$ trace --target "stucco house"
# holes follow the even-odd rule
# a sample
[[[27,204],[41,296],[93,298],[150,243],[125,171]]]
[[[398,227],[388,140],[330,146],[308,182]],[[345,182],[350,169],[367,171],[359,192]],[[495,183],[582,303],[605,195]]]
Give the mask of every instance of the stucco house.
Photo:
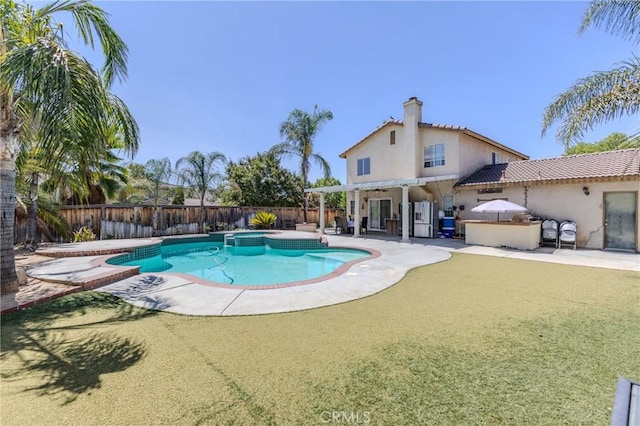
[[[398,220],[403,241],[409,241],[409,207],[412,202],[429,201],[439,210],[451,215],[454,210],[463,219],[489,218],[471,213],[471,208],[491,199],[502,198],[527,206],[533,214],[560,219],[572,219],[578,223],[579,246],[593,248],[615,248],[630,249],[631,240],[638,251],[638,192],[640,181],[639,150],[628,150],[603,155],[579,156],[542,160],[531,160],[524,154],[465,127],[423,122],[422,102],[414,97],[403,103],[404,120],[388,120],[343,152],[340,157],[346,160],[347,180],[345,185],[321,188],[310,188],[305,191],[321,193],[319,207],[323,208],[323,193],[347,191],[347,213],[359,225],[366,216],[368,232],[389,232],[389,225]],[[612,226],[612,216],[622,214],[619,209],[624,209],[624,224]],[[632,234],[633,238],[616,236],[621,233]],[[360,227],[355,225],[354,236],[359,236]]]
[[[354,218],[354,222],[360,224],[363,217],[367,217],[367,232],[387,232],[387,219],[397,219],[401,224],[401,234],[404,241],[409,240],[408,209],[401,206],[420,201],[430,201],[437,204],[439,210],[450,211],[455,204],[454,185],[460,178],[470,175],[486,164],[529,159],[526,155],[465,127],[424,122],[422,118],[422,102],[414,97],[403,103],[404,119],[387,121],[339,155],[347,162],[347,185],[331,187],[306,189],[317,193],[347,191],[347,213]],[[359,227],[355,226],[355,236],[359,236]]]
[[[574,220],[577,224],[577,245],[584,248],[640,251],[638,233],[638,212],[640,208],[638,193],[640,186],[640,148],[535,160],[520,161],[487,165],[457,182],[454,188],[456,203],[473,206],[492,199],[501,198],[525,206],[533,216],[560,220]],[[488,216],[465,209],[462,213],[463,219],[490,219]]]

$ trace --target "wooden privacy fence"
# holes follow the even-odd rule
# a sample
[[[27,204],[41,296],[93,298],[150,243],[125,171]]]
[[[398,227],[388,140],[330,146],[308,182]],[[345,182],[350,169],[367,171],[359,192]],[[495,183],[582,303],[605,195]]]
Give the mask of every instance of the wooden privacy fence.
[[[202,209],[198,206],[160,206],[156,209],[152,206],[126,205],[89,205],[85,206],[65,206],[60,208],[59,214],[66,219],[74,232],[84,226],[93,230],[99,239],[120,238],[130,238],[198,233],[200,213],[204,216],[203,222],[212,230],[248,229],[250,220],[257,212],[266,211],[275,214],[277,218],[274,228],[279,229],[295,229],[295,224],[303,222],[303,209],[292,207],[244,207],[206,206]],[[339,209],[325,209],[324,215],[326,225],[335,220],[335,216],[344,213]],[[319,209],[308,209],[308,223],[319,223]]]

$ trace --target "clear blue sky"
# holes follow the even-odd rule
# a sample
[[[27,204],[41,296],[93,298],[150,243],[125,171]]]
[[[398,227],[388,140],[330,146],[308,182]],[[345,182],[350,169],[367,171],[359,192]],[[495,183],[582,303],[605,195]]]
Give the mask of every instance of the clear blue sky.
[[[312,3],[304,2],[251,3],[237,2],[103,2],[98,4],[111,14],[111,23],[130,47],[129,80],[113,89],[129,106],[141,127],[141,146],[135,161],[143,163],[152,158],[169,157],[173,162],[192,151],[219,151],[234,160],[266,150],[279,141],[278,126],[295,107],[311,111],[316,104],[335,113],[316,140],[316,150],[329,160],[335,177],[345,181],[345,162],[338,155],[391,116],[402,119],[402,102],[415,95],[424,102],[422,121],[465,126],[524,153],[534,159],[560,155],[564,149],[555,139],[555,130],[541,138],[541,118],[544,107],[578,78],[609,68],[631,57],[635,46],[596,29],[579,36],[577,29],[587,2],[341,2]],[[638,117],[630,117],[599,127],[584,138],[588,141],[599,140],[614,131],[633,132],[639,125]],[[320,177],[320,169],[314,166],[310,178]],[[87,54],[93,62],[100,55]],[[295,169],[295,161],[284,163]]]

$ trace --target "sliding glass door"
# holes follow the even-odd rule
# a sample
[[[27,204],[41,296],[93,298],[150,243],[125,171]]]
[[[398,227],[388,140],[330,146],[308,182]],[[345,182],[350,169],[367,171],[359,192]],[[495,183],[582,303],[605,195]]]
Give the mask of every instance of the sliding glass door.
[[[392,211],[391,207],[392,203],[392,199],[388,198],[389,199],[369,199],[369,220],[368,218],[369,226],[368,224],[369,229],[378,230],[382,230],[386,229],[386,224],[385,219],[392,218]]]

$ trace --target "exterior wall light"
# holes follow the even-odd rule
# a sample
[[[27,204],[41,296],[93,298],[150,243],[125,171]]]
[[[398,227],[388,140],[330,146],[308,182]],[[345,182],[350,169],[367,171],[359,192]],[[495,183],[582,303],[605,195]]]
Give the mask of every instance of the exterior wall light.
[[[583,193],[587,196],[590,194],[589,189],[587,186],[584,186],[582,189]]]

